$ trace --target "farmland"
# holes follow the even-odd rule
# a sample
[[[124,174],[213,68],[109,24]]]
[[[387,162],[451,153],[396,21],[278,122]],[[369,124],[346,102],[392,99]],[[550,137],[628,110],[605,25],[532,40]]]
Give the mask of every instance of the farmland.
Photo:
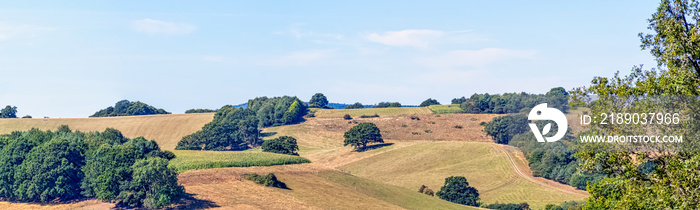
[[[342,118],[345,114],[349,114],[353,118],[359,117],[364,115],[367,116],[374,115],[376,114],[381,116],[390,115],[395,115],[418,114],[429,114],[433,112],[425,107],[389,107],[387,108],[374,108],[352,109],[321,109],[316,112],[316,117],[321,118]]]
[[[458,104],[452,104],[448,105],[432,105],[427,107],[432,111],[437,114],[456,113],[462,113],[463,111],[460,107],[460,105]]]
[[[305,163],[310,163],[308,159],[302,157],[296,156],[262,152],[259,148],[255,150],[247,151],[201,151],[179,150],[174,150],[176,158],[172,160],[169,166],[179,172],[183,172],[188,170],[212,168],[232,167],[266,166]]]
[[[570,200],[582,200],[588,195],[583,191],[572,190],[566,186],[531,176],[522,155],[516,152],[509,153],[498,150],[479,124],[501,115],[491,114],[434,114],[428,107],[406,107],[397,108],[318,110],[315,118],[307,118],[304,123],[264,128],[262,132],[265,140],[287,135],[296,138],[299,144],[301,157],[261,152],[259,148],[243,151],[188,151],[172,150],[181,137],[199,129],[213,117],[212,113],[176,115],[66,119],[0,119],[4,134],[14,130],[24,130],[34,127],[53,129],[62,124],[67,124],[74,130],[90,131],[113,127],[119,129],[128,137],[143,136],[149,139],[155,139],[164,149],[173,151],[177,157],[171,161],[170,167],[180,172],[179,181],[185,188],[189,196],[184,207],[188,208],[193,205],[198,208],[219,207],[251,209],[398,209],[403,208],[414,209],[437,208],[447,209],[468,208],[415,192],[419,186],[424,184],[437,192],[446,177],[458,175],[467,177],[469,183],[480,191],[482,201],[489,203],[513,203],[528,202],[532,207],[540,208],[549,203],[557,204]],[[354,153],[350,147],[342,147],[343,133],[353,126],[363,122],[373,122],[379,127],[386,142],[369,151]],[[242,174],[274,172],[291,190],[264,187],[243,179]],[[104,206],[110,204],[91,201],[96,204],[66,204],[41,206],[48,208],[63,209],[78,206]],[[376,114],[380,116],[375,118],[358,118],[347,120],[341,117],[346,114],[356,116]],[[0,203],[11,206],[20,204]]]

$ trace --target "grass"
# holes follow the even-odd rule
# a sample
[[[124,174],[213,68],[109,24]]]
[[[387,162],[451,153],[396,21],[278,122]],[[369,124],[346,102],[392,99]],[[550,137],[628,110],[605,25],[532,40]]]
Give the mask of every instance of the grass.
[[[463,113],[463,110],[461,109],[459,104],[452,104],[448,105],[432,105],[428,107],[431,111],[437,114],[456,113]]]
[[[364,115],[367,116],[379,115],[380,116],[392,115],[415,114],[428,114],[433,113],[428,108],[424,107],[391,107],[387,108],[374,108],[352,109],[321,109],[316,112],[315,115],[318,118],[342,118],[346,114],[348,114],[354,118],[359,117]]]
[[[149,140],[155,140],[163,150],[173,150],[182,137],[200,130],[204,125],[212,120],[214,113],[195,113],[191,114],[177,114],[157,115],[135,116],[113,117],[87,118],[50,118],[46,119],[42,118],[24,119],[0,119],[0,134],[6,134],[15,131],[24,131],[33,128],[38,128],[44,130],[54,130],[61,125],[67,125],[73,130],[79,130],[84,132],[91,131],[103,131],[109,127],[120,130],[126,137],[133,138],[142,136]]]
[[[245,151],[202,151],[180,150],[174,150],[175,156],[177,157],[170,162],[169,167],[173,168],[179,173],[189,170],[228,167],[240,167],[263,166],[284,165],[288,164],[311,163],[307,158],[297,156],[263,152],[259,150]]]
[[[557,204],[571,200],[583,200],[587,196],[566,193],[534,183],[519,177],[514,171],[508,160],[503,153],[495,149],[489,143],[471,142],[424,142],[415,145],[399,148],[369,157],[340,167],[344,171],[349,171],[351,174],[381,182],[400,186],[410,190],[418,190],[421,185],[425,185],[432,189],[439,190],[444,183],[445,178],[451,176],[465,176],[470,184],[480,191],[482,201],[488,204],[497,202],[502,203],[516,203],[527,202],[534,209],[544,208],[545,204]]]

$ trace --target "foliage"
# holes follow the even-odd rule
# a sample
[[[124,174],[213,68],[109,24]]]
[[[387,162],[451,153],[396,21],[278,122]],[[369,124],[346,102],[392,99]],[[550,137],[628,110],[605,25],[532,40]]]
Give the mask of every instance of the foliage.
[[[440,105],[440,104],[436,99],[428,98],[419,105],[421,107],[426,107],[432,105]]]
[[[241,167],[264,166],[282,165],[293,164],[310,163],[311,161],[303,157],[256,151],[199,151],[177,150],[173,152],[178,156],[170,162],[169,167],[180,173],[189,170],[228,167]]]
[[[261,127],[277,126],[296,123],[302,120],[307,111],[306,104],[297,98],[297,97],[284,96],[280,97],[275,97],[271,98],[263,97],[259,97],[248,101],[248,106],[246,110],[250,109],[254,112],[258,121],[258,126]]]
[[[376,105],[373,106],[373,108],[379,108],[396,107],[400,107],[402,106],[401,103],[397,102],[381,102]]]
[[[285,183],[282,182],[278,180],[274,173],[268,173],[268,174],[264,176],[258,175],[257,173],[253,173],[251,174],[247,174],[246,173],[245,178],[259,184],[270,187],[274,187],[284,189],[288,189]]]
[[[16,114],[17,112],[17,108],[18,107],[14,106],[7,105],[6,107],[0,110],[0,118],[17,118]]]
[[[365,148],[368,143],[383,143],[383,141],[380,130],[374,123],[364,122],[365,123],[360,123],[352,128],[344,134],[344,146],[350,145],[354,147],[354,149],[359,151]]]
[[[418,191],[420,193],[426,194],[427,195],[434,196],[434,191],[428,187],[424,185],[421,185],[421,186]]]
[[[455,98],[451,100],[451,104],[461,104],[467,101],[467,100],[464,96],[460,98]]]
[[[139,101],[133,102],[126,100],[122,100],[117,102],[114,107],[111,106],[105,109],[100,110],[89,117],[102,117],[125,116],[143,115],[166,114],[172,114],[162,109],[158,109],[154,107]]]
[[[215,112],[218,110],[206,109],[189,109],[185,111],[186,114],[193,113],[208,113]]]
[[[483,208],[491,209],[504,210],[529,210],[529,205],[526,203],[522,203],[518,204],[514,203],[493,203],[495,204],[491,204],[483,206]]]
[[[160,158],[161,168],[167,168],[168,158],[174,158],[173,153],[160,151],[155,141],[148,141],[141,137],[133,139],[124,138],[118,130],[108,129],[103,132],[73,132],[69,127],[64,125],[55,132],[34,129],[23,132],[14,132],[0,137],[0,199],[8,200],[36,202],[63,201],[82,197],[106,200],[116,200],[136,206],[143,204],[147,207],[160,207],[174,203],[183,191],[176,181],[167,180],[176,177],[175,173],[168,174],[148,168],[141,168],[134,170],[136,162],[145,158]],[[120,197],[120,195],[136,188],[127,189],[134,178],[147,177],[158,186],[156,190],[145,192],[144,197]],[[141,186],[137,191],[148,189]],[[141,176],[137,173],[148,173]]]
[[[698,172],[700,156],[694,149],[698,149],[697,140],[700,125],[697,113],[699,108],[696,99],[700,92],[700,33],[698,33],[700,16],[699,2],[695,0],[662,0],[654,14],[648,20],[651,33],[639,33],[642,49],[648,49],[657,61],[658,69],[644,70],[642,66],[634,66],[630,75],[620,76],[618,71],[612,78],[594,77],[590,86],[574,89],[571,93],[577,103],[591,106],[591,115],[612,109],[617,112],[651,112],[668,111],[674,113],[681,113],[684,118],[676,127],[662,126],[655,131],[654,135],[680,135],[693,140],[674,145],[663,145],[641,144],[622,148],[618,145],[584,144],[576,155],[582,161],[581,168],[587,171],[607,173],[609,177],[587,188],[591,196],[586,203],[585,208],[672,209],[696,209],[700,204],[700,196],[695,188],[700,185],[700,180]],[[619,126],[615,127],[593,124],[590,132],[609,135],[624,135],[638,131],[633,127]],[[652,96],[670,97],[663,100],[640,100]],[[594,95],[607,100],[587,101],[588,95]],[[681,95],[690,96],[692,100],[673,98]],[[614,98],[633,99],[620,101]]]
[[[529,130],[527,117],[523,114],[518,114],[516,115],[511,115],[496,117],[490,122],[484,124],[484,130],[487,135],[491,136],[496,143],[503,144],[508,144],[512,137],[517,134],[522,133]]]
[[[360,102],[357,102],[353,104],[345,107],[344,109],[360,109],[364,108],[364,104],[363,106]]]
[[[508,93],[501,95],[479,94],[474,94],[459,106],[467,113],[492,113],[496,114],[517,113],[524,109],[529,109],[540,103],[547,103],[549,108],[550,107],[556,108],[566,113],[568,109],[567,98],[568,100],[568,93],[562,87],[557,87],[551,89],[547,94],[529,94],[524,92],[519,94],[513,93]]]
[[[30,115],[26,115],[21,118],[32,118],[32,116]]]
[[[161,208],[179,201],[180,197],[184,192],[184,187],[177,184],[177,173],[173,170],[168,168],[168,160],[157,157],[150,157],[145,159],[141,159],[135,162],[130,168],[133,172],[131,181],[126,184],[121,186],[122,190],[117,197],[125,204],[133,207],[142,205],[148,208]]]
[[[348,120],[354,119],[348,114],[345,114],[343,117],[343,119]]]
[[[255,112],[250,108],[246,109],[240,108],[237,109],[228,105],[219,109],[214,116],[213,120],[205,125],[202,129],[192,134],[185,136],[182,140],[178,142],[176,149],[185,150],[214,150],[218,151],[229,150],[243,150],[248,149],[250,145],[256,146],[260,144],[258,125],[258,119]]]
[[[478,206],[481,204],[480,202],[478,190],[470,186],[465,177],[461,176],[452,176],[445,179],[445,183],[437,193],[437,197],[455,203],[472,206]]]
[[[377,114],[373,114],[375,115],[361,115],[360,118],[376,118],[380,116]]]
[[[328,106],[328,101],[325,95],[321,93],[315,93],[309,101],[309,107],[312,108],[325,108],[327,104]]]
[[[269,152],[282,154],[293,155],[298,155],[297,150],[298,152],[298,147],[296,139],[290,136],[280,136],[280,137],[270,140],[265,141],[262,145],[262,150],[265,152]]]

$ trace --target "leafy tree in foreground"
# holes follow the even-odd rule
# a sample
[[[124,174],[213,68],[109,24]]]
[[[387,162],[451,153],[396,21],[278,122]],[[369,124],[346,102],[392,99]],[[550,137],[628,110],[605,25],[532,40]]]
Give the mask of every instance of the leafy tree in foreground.
[[[440,104],[436,99],[428,98],[419,105],[420,107],[424,107],[432,105],[440,105]]]
[[[283,154],[294,155],[298,155],[297,150],[298,152],[298,147],[296,139],[290,136],[282,136],[271,140],[267,140],[263,142],[262,147],[263,152],[269,152]]]
[[[325,108],[328,103],[328,101],[325,95],[321,93],[317,93],[313,95],[309,102],[309,107],[312,108]]]
[[[383,141],[380,130],[378,128],[374,123],[365,122],[357,125],[353,127],[348,131],[344,135],[345,140],[344,141],[344,146],[350,145],[354,147],[355,149],[359,151],[365,148],[368,143],[383,143]]]
[[[441,188],[436,194],[439,198],[455,203],[472,206],[478,206],[481,204],[479,200],[480,200],[478,190],[470,186],[465,177],[461,176],[452,176],[445,179],[445,183]]]
[[[16,114],[17,112],[17,108],[18,107],[14,106],[7,105],[6,107],[1,110],[0,111],[0,118],[17,118]]]

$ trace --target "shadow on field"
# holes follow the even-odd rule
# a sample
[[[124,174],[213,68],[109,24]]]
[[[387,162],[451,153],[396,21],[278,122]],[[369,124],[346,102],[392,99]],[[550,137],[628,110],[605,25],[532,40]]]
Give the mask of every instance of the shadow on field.
[[[272,136],[277,134],[277,132],[261,132],[260,135],[261,138]]]
[[[358,152],[362,152],[371,150],[378,149],[384,147],[393,145],[395,143],[384,143],[380,144],[377,144],[365,146],[363,149],[358,150]]]
[[[171,208],[166,208],[169,209],[204,209],[220,207],[213,202],[207,200],[203,200],[195,198],[194,195],[196,194],[185,193],[182,198],[180,204],[176,206]]]

